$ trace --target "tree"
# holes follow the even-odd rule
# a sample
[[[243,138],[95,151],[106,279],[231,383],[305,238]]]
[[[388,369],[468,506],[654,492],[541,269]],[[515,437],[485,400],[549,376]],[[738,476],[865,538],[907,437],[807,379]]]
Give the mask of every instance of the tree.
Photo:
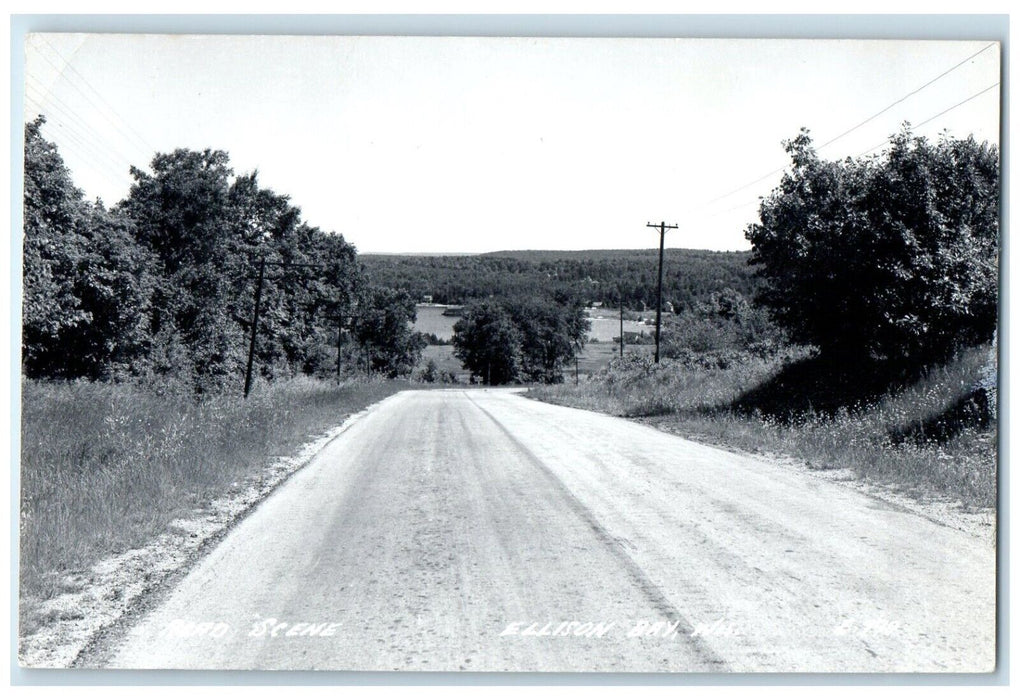
[[[466,309],[464,315],[454,326],[453,344],[454,354],[471,373],[472,379],[478,378],[487,385],[500,385],[519,381],[522,368],[522,337],[511,316],[501,304],[491,301],[475,302]]]
[[[409,373],[420,357],[425,340],[411,328],[416,309],[408,295],[365,285],[354,247],[342,237],[307,224],[289,198],[259,186],[256,172],[234,177],[226,152],[178,150],[153,156],[150,173],[132,167],[134,182],[128,197],[112,210],[85,201],[52,143],[41,137],[42,117],[26,125],[23,348],[24,370],[28,376],[109,378],[125,374],[170,375],[189,381],[197,393],[237,390],[246,365],[257,275],[262,259],[271,263],[263,280],[255,356],[256,370],[268,379],[300,373],[336,373],[338,348],[348,358],[356,345],[375,371],[397,376]],[[359,310],[355,329],[342,328],[356,306]],[[338,334],[352,331],[356,342],[344,344]]]
[[[100,202],[89,207],[85,229],[88,242],[87,251],[75,285],[83,308],[88,313],[89,321],[68,330],[62,339],[62,351],[68,355],[73,375],[94,378],[105,378],[137,372],[145,366],[151,343],[148,319],[155,280],[152,271],[152,260],[135,241],[132,232],[132,222],[107,211]]]
[[[413,330],[413,323],[416,317],[415,303],[407,292],[378,287],[374,287],[365,292],[359,304],[354,326],[354,336],[362,351],[367,354],[369,365],[372,371],[382,373],[392,378],[408,375],[418,363],[426,344],[424,335]]]
[[[996,326],[999,176],[997,147],[944,137],[934,144],[910,133],[908,126],[894,138],[887,154],[832,163],[819,158],[806,130],[784,145],[793,162],[778,188],[762,201],[759,221],[745,231],[763,284],[759,298],[796,341],[817,346],[825,357],[889,360],[917,366],[944,359],[961,346],[989,340]]]
[[[258,372],[271,379],[300,372],[324,374],[327,355],[335,357],[336,333],[353,306],[360,277],[355,249],[341,237],[302,222],[299,209],[291,204],[288,197],[259,186],[257,172],[234,177],[226,152],[209,150],[199,152],[180,149],[153,157],[151,174],[133,168],[136,183],[119,209],[135,222],[138,239],[157,261],[159,280],[150,320],[160,370],[191,375],[198,391],[213,390],[235,384],[245,369],[259,263],[264,259],[273,263],[264,277],[255,362]]]
[[[42,345],[58,336],[61,331],[85,321],[87,316],[74,292],[74,276],[86,248],[86,241],[80,230],[86,207],[82,192],[75,188],[68,171],[54,144],[44,140],[40,132],[46,118],[41,116],[25,127],[24,183],[23,324],[26,345],[23,358],[31,368]]]
[[[517,381],[552,383],[562,381],[564,368],[584,345],[589,327],[583,307],[576,297],[564,291],[561,295],[528,296],[518,295],[500,299],[477,302],[468,308],[464,317],[454,327],[455,354],[472,374],[487,384],[502,384]]]
[[[91,205],[74,185],[55,145],[45,140],[40,131],[46,120],[42,115],[25,127],[25,146],[23,276],[23,363],[27,376],[104,378],[134,369],[148,349],[148,328],[146,322],[152,288],[151,261],[134,240],[131,221],[107,211],[100,202]]]
[[[563,381],[563,370],[584,346],[589,326],[583,307],[573,296],[565,295],[558,299],[538,297],[516,297],[504,300],[504,304],[521,336],[521,375],[524,380],[548,383],[557,383]]]
[[[133,167],[134,184],[127,199],[117,206],[117,211],[134,221],[137,240],[149,251],[156,261],[158,280],[151,317],[151,333],[156,337],[183,343],[197,390],[202,391],[226,387],[242,371],[245,359],[243,329],[231,320],[231,312],[238,304],[238,282],[248,274],[248,267],[233,239],[229,202],[231,170],[228,155],[222,151],[205,150],[201,152],[179,149],[167,154],[157,153],[151,161],[152,175]],[[166,356],[181,354],[167,349]],[[172,368],[177,373],[185,368]]]

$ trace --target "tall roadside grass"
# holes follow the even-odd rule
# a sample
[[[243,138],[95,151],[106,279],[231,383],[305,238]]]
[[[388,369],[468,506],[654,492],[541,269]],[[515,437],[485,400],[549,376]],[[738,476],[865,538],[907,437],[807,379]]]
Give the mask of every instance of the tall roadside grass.
[[[137,384],[61,383],[26,380],[22,381],[22,431],[20,559],[21,597],[45,598],[59,591],[65,575],[83,570],[108,555],[137,546],[166,529],[169,523],[222,495],[235,483],[267,466],[275,457],[291,454],[303,443],[342,422],[344,417],[406,386],[398,381],[366,380],[338,384],[303,378],[258,388],[247,401],[235,395],[197,401],[184,393],[160,392]]]
[[[996,499],[996,423],[994,415],[994,366],[991,346],[970,348],[948,364],[908,379],[875,381],[868,368],[854,368],[828,381],[809,352],[801,350],[769,359],[748,357],[730,362],[664,362],[657,366],[639,359],[618,362],[579,386],[539,387],[528,394],[541,400],[634,418],[693,439],[753,452],[788,455],[819,469],[849,469],[860,477],[893,486],[920,498],[936,497],[953,499],[970,508],[994,507]],[[819,387],[835,385],[841,388],[822,392]]]

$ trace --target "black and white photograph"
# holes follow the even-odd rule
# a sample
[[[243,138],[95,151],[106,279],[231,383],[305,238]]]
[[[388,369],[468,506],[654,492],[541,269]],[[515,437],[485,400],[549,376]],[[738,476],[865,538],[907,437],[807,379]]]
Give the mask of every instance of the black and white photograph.
[[[324,35],[34,31],[24,36],[13,203],[22,297],[15,310],[20,446],[16,523],[17,663],[24,669],[521,673],[791,674],[991,674],[997,670],[1001,153],[1004,48],[999,39],[514,36],[510,22],[505,36]]]

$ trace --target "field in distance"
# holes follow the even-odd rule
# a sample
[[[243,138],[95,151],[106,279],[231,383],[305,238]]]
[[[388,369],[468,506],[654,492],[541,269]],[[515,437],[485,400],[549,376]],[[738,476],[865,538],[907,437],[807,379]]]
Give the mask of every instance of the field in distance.
[[[588,342],[580,355],[577,369],[580,376],[584,377],[606,366],[612,358],[619,356],[619,344],[613,340],[619,337],[619,325],[618,310],[587,309],[591,326],[588,338],[595,338],[598,342]],[[417,318],[414,329],[424,333],[431,333],[444,341],[453,337],[453,326],[460,317],[443,314],[448,307],[443,305],[419,304],[417,308]],[[423,364],[431,360],[435,362],[439,370],[449,372],[463,382],[469,381],[470,376],[453,353],[453,345],[430,345],[425,348],[422,358]],[[641,314],[642,321],[624,319],[624,332],[654,335],[654,325],[648,325],[643,321],[646,317],[654,323],[654,314]],[[652,353],[654,345],[626,345],[625,353]],[[565,368],[564,381],[572,381],[574,367]]]
[[[420,304],[416,306],[417,316],[414,326],[415,330],[425,333],[430,333],[442,340],[450,340],[453,335],[453,327],[460,316],[445,315],[449,305]],[[593,338],[601,343],[610,342],[619,337],[620,326],[617,309],[586,309],[591,326],[588,335],[589,339]],[[637,314],[640,320],[624,318],[623,327],[625,333],[645,333],[650,335],[654,333],[654,313],[645,312]],[[628,316],[635,315],[631,312]]]

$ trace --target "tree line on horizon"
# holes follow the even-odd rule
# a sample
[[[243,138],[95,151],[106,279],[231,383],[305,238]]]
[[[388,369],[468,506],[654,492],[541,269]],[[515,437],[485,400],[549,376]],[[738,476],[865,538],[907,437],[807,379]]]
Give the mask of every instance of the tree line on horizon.
[[[622,303],[626,308],[641,311],[654,310],[657,291],[657,251],[633,250],[629,251],[506,251],[478,255],[424,256],[371,254],[363,257],[366,272],[377,284],[406,289],[418,300],[429,296],[434,303],[460,305],[492,296],[511,297],[525,296],[537,288],[615,307]],[[730,289],[751,297],[756,289],[756,282],[748,263],[750,252],[725,252],[681,249],[666,249],[662,300],[676,309],[693,308],[713,294]]]

